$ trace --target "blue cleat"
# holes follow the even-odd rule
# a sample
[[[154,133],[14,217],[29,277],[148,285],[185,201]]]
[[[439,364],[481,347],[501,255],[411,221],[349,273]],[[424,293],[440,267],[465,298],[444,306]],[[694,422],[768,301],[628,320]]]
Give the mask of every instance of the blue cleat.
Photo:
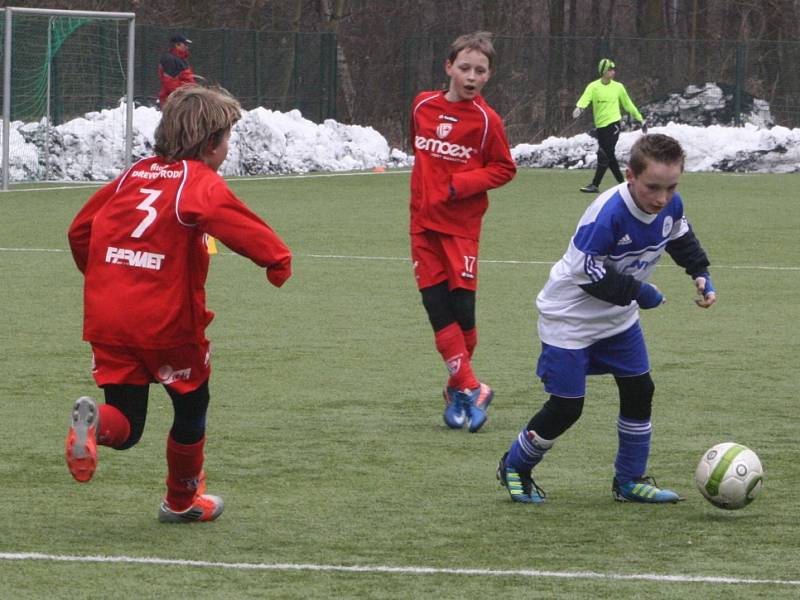
[[[676,503],[683,500],[677,493],[671,490],[659,488],[653,478],[648,476],[644,476],[633,480],[624,484],[620,484],[615,476],[612,486],[612,495],[616,501],[625,502],[650,503]]]
[[[497,477],[501,485],[506,488],[510,495],[512,501],[521,503],[538,504],[544,503],[546,495],[543,489],[538,486],[530,476],[519,472],[512,467],[507,465],[505,461],[508,453],[505,453],[499,462],[497,473]]]
[[[445,404],[445,409],[443,415],[444,422],[449,428],[456,429],[462,429],[466,422],[466,406],[464,403],[464,394],[458,393],[455,389],[448,386],[443,392]]]
[[[464,390],[470,399],[466,409],[469,423],[469,431],[472,433],[477,432],[487,420],[487,410],[494,396],[494,392],[492,388],[485,384],[481,383],[478,388],[471,390]]]

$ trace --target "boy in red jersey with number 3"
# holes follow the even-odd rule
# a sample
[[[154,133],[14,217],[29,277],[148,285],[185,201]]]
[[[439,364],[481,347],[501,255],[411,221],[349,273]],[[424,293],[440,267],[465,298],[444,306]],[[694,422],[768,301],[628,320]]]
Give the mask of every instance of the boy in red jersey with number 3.
[[[67,235],[76,264],[84,276],[84,339],[92,344],[92,376],[104,392],[105,403],[99,404],[87,396],[76,401],[66,442],[66,460],[73,477],[80,482],[90,481],[96,468],[98,444],[124,451],[139,442],[146,421],[149,383],[159,382],[166,388],[174,407],[174,420],[167,439],[167,491],[157,517],[163,522],[213,521],[223,512],[222,498],[205,493],[204,452],[207,407],[209,402],[210,347],[204,331],[214,316],[206,307],[204,286],[208,270],[207,236],[213,236],[266,270],[267,279],[278,288],[291,276],[291,252],[274,231],[233,194],[217,171],[227,155],[231,128],[241,116],[240,103],[223,91],[190,85],[176,90],[165,106],[155,136],[155,156],[140,161],[93,195],[74,220]]]
[[[480,92],[489,79],[495,52],[488,31],[462,35],[453,42],[445,67],[450,82],[448,90],[422,92],[414,99],[411,110],[410,138],[414,146],[415,160],[411,178],[410,219],[411,253],[417,284],[435,336],[435,344],[449,371],[449,379],[444,390],[445,408],[443,418],[449,428],[462,428],[467,425],[470,432],[477,432],[486,420],[486,410],[494,395],[492,388],[478,380],[471,367],[471,359],[477,343],[475,309],[478,269],[478,249],[482,218],[488,207],[487,190],[499,187],[511,180],[516,172],[500,117],[487,105]]]

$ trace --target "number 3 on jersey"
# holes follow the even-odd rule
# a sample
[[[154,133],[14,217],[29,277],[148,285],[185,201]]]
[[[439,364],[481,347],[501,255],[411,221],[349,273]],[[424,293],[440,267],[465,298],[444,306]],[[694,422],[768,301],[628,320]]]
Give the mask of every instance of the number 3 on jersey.
[[[148,213],[131,234],[131,238],[141,238],[146,230],[155,220],[157,216],[157,211],[152,205],[158,198],[163,191],[143,188],[139,191],[147,196],[135,209]]]

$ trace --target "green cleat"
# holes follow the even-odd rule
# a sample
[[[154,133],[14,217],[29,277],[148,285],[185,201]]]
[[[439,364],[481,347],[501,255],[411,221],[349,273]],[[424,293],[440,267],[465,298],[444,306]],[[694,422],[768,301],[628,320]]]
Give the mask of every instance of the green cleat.
[[[677,493],[671,490],[659,488],[653,478],[648,476],[644,476],[633,480],[624,484],[620,484],[615,476],[612,486],[612,494],[615,500],[622,502],[653,503],[676,503],[683,500]]]
[[[545,492],[533,480],[530,475],[521,474],[512,467],[506,465],[505,461],[507,453],[500,459],[497,471],[497,477],[501,485],[506,488],[513,502],[533,504],[542,504],[545,500]]]

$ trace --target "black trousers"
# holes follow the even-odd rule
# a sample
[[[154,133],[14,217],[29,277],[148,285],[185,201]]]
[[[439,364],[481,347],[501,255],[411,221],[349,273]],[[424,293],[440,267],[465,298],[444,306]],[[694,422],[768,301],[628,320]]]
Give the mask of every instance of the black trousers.
[[[624,179],[615,155],[615,149],[620,133],[620,122],[616,122],[597,129],[598,149],[596,170],[592,184],[599,186],[607,169],[610,169],[615,178],[618,183],[622,183]]]

